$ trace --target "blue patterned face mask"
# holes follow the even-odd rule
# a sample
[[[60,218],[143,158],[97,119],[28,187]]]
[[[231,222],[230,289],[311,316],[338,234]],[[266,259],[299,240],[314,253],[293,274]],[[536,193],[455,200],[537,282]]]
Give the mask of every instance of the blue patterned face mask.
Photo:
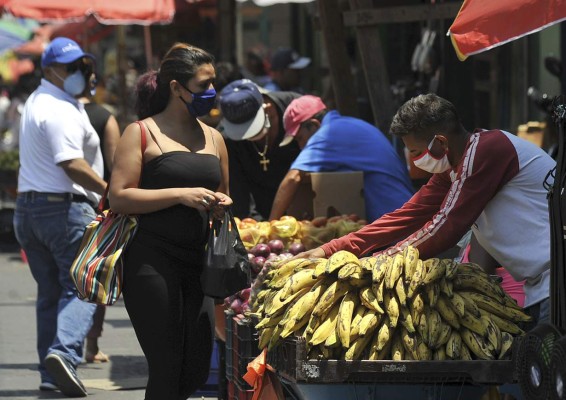
[[[185,102],[181,96],[179,97],[185,104],[190,114],[196,117],[202,116],[208,114],[215,104],[216,95],[216,91],[214,88],[198,93],[194,93],[189,89],[181,84],[192,96],[192,102]]]

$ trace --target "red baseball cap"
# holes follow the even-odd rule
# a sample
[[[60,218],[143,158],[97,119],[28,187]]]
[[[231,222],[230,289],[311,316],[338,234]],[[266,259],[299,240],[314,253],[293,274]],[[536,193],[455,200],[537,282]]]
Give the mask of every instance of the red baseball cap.
[[[292,101],[285,110],[283,117],[284,126],[286,134],[279,146],[285,146],[292,142],[298,131],[301,124],[311,118],[318,113],[327,108],[319,97],[311,95],[304,95]]]

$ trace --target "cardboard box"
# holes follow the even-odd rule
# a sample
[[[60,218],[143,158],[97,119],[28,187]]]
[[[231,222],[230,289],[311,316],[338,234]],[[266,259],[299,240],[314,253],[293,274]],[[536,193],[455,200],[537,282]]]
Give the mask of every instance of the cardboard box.
[[[323,216],[328,217],[345,214],[357,214],[361,219],[366,219],[365,208],[365,201],[363,189],[364,185],[364,181],[363,172],[359,171],[353,172],[330,172],[310,173],[310,182],[308,179],[300,185],[293,201],[289,207],[286,214],[293,216],[301,220],[305,219],[310,220],[316,217]]]

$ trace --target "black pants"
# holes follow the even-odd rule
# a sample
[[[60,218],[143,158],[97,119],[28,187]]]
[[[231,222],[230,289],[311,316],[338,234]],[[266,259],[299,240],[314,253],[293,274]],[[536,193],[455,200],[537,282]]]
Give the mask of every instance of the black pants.
[[[206,383],[209,372],[214,330],[214,305],[212,299],[203,296],[199,279],[202,260],[198,252],[184,260],[170,255],[175,253],[174,248],[169,251],[161,246],[155,246],[155,241],[139,232],[128,250],[125,261],[123,294],[126,307],[139,342],[148,362],[149,375],[145,400],[184,400]]]

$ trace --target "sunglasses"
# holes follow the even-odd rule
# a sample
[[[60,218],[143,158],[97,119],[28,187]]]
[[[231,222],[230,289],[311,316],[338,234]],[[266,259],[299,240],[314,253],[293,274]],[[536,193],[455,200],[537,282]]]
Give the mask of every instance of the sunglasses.
[[[84,72],[89,72],[92,67],[92,64],[87,62],[85,59],[80,59],[68,64],[62,64],[65,68],[67,73],[73,73],[77,71],[78,70],[80,70]]]
[[[80,62],[75,62],[68,64],[64,64],[66,72],[69,73],[73,73],[80,69],[82,65],[82,63]]]

